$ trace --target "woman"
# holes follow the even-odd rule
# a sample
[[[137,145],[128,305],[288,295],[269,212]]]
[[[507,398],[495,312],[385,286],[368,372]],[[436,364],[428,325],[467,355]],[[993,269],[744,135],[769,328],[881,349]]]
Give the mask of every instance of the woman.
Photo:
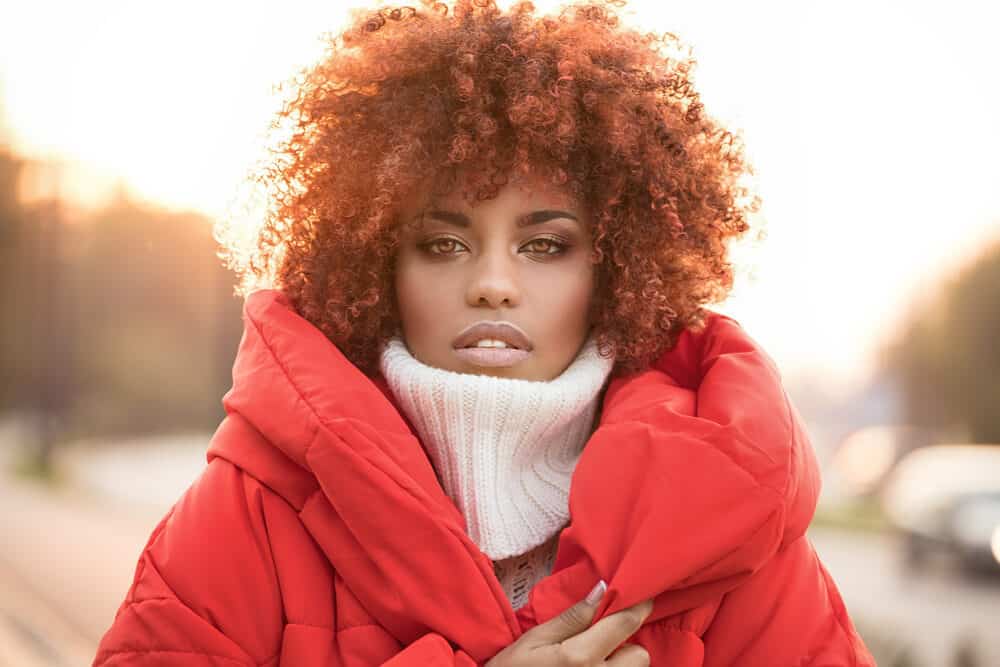
[[[725,297],[733,281],[725,243],[746,232],[757,204],[736,181],[750,170],[732,136],[706,117],[687,76],[692,63],[667,54],[673,37],[642,36],[619,27],[614,13],[602,4],[567,7],[559,17],[536,17],[527,3],[502,14],[491,2],[460,0],[453,10],[431,3],[358,17],[282,113],[295,129],[265,177],[275,202],[249,256],[230,244],[230,259],[243,278],[245,325],[222,423],[209,445],[206,469],[154,530],[140,558],[133,583],[100,646],[94,664],[401,665],[874,665],[805,534],[819,491],[818,466],[799,416],[787,399],[776,366],[734,320],[702,307]]]

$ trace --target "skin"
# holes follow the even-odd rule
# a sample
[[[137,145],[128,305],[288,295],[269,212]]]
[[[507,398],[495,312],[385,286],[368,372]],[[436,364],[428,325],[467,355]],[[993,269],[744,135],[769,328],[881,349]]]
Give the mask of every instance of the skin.
[[[589,310],[594,290],[595,274],[591,248],[590,221],[581,203],[563,191],[529,177],[506,183],[496,198],[468,205],[457,191],[427,203],[422,226],[403,225],[395,269],[395,292],[400,315],[401,335],[412,355],[426,365],[452,371],[547,382],[561,374],[573,360],[590,333]],[[480,320],[506,320],[520,327],[534,344],[531,356],[509,367],[480,367],[457,357],[451,343],[465,327]],[[518,221],[537,211],[563,211],[574,218],[559,214],[531,225],[519,226]],[[404,221],[420,219],[422,207],[412,202],[403,208]],[[435,210],[463,215],[467,225],[456,224],[453,216],[436,215]]]

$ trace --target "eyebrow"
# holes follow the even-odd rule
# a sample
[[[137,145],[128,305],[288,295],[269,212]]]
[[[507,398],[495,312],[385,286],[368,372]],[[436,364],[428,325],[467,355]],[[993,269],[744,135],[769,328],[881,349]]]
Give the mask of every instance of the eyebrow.
[[[520,216],[517,222],[517,227],[522,227],[540,224],[553,219],[566,218],[579,222],[578,217],[570,213],[562,210],[542,209]],[[467,227],[471,224],[469,218],[463,213],[433,209],[427,212],[427,217],[434,218],[456,226]]]

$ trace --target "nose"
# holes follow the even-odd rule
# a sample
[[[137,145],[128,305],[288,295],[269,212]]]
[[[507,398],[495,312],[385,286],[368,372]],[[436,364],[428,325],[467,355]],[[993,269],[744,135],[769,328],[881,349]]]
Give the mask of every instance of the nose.
[[[470,280],[467,287],[467,303],[471,306],[486,306],[498,309],[502,304],[512,308],[520,303],[520,294],[514,261],[501,252],[484,253],[476,259]]]

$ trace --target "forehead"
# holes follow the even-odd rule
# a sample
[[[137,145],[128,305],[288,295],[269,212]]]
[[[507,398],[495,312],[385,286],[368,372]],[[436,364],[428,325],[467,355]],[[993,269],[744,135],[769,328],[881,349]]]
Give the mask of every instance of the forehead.
[[[515,209],[519,212],[526,213],[538,208],[552,208],[556,207],[581,214],[581,202],[566,188],[560,187],[533,176],[520,176],[516,178],[511,177],[507,183],[499,187],[497,194],[491,199],[475,201],[469,201],[463,190],[467,184],[459,179],[449,193],[436,194],[427,189],[420,190],[412,194],[404,203],[404,210],[413,214],[417,214],[426,209],[436,209],[467,213],[497,210]]]

